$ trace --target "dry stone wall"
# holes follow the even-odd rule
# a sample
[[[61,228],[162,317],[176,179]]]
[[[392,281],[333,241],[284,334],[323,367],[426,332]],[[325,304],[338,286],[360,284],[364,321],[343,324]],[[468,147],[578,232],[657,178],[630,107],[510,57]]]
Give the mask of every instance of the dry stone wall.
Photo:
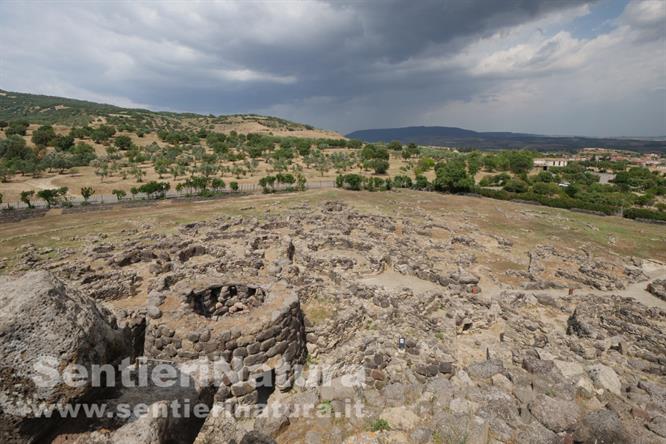
[[[224,285],[217,283],[194,289],[186,284],[160,299],[159,316],[154,313],[146,329],[144,353],[147,358],[181,363],[204,360],[223,364],[226,368],[225,375],[220,382],[216,398],[230,403],[255,404],[258,399],[257,379],[263,379],[258,384],[285,390],[293,385],[295,367],[305,362],[307,352],[303,314],[297,296],[292,292],[278,286],[268,289],[258,285],[232,284]],[[179,302],[178,308],[171,310],[166,309],[176,298]]]

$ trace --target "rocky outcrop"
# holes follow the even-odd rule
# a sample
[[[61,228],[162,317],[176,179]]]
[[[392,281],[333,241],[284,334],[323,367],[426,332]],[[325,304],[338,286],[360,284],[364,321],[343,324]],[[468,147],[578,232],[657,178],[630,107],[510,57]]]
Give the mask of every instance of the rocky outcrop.
[[[25,426],[29,419],[40,413],[27,408],[25,403],[43,404],[67,403],[81,398],[88,393],[90,388],[88,384],[76,387],[51,377],[52,372],[56,377],[69,364],[78,364],[88,367],[93,364],[113,363],[124,357],[132,355],[131,343],[126,333],[116,328],[114,318],[89,298],[67,287],[46,271],[28,273],[19,278],[0,277],[0,354],[2,361],[0,388],[1,415],[0,419],[2,431],[17,440],[28,439],[44,431],[44,426],[39,422],[33,422],[35,427]]]
[[[647,290],[655,296],[663,300],[666,300],[666,279],[662,279],[660,280],[656,280],[647,285]]]

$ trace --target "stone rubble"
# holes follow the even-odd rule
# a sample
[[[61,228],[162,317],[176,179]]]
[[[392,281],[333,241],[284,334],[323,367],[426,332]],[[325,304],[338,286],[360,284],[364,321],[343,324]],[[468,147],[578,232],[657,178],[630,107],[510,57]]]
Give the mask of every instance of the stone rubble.
[[[37,282],[63,280],[72,291],[54,290],[61,297],[72,295],[84,307],[77,316],[89,316],[100,345],[122,337],[124,354],[180,363],[223,356],[245,377],[269,362],[279,388],[270,395],[267,407],[279,403],[290,406],[291,413],[304,404],[335,413],[344,412],[347,400],[360,403],[366,416],[322,418],[289,416],[238,418],[211,414],[196,432],[195,443],[267,442],[348,443],[400,442],[541,443],[571,442],[660,443],[666,438],[666,312],[616,294],[628,285],[647,279],[635,258],[606,257],[546,244],[535,246],[521,258],[524,269],[500,272],[479,266],[477,259],[492,249],[511,256],[515,247],[511,239],[482,233],[473,223],[451,224],[422,215],[420,221],[359,210],[333,200],[318,207],[306,205],[275,209],[262,214],[220,217],[183,226],[168,237],[141,226],[115,245],[104,236],[89,236],[80,252],[62,250],[46,253],[30,245],[20,252],[16,271],[41,268],[52,274],[28,274],[21,279]],[[175,425],[141,418],[109,432],[94,431],[87,442],[166,442]],[[257,388],[246,377],[196,389],[218,413],[232,404],[252,405],[258,401]],[[19,323],[3,324],[0,345],[8,353],[38,354],[38,340],[9,340],[20,331]],[[23,325],[57,326],[61,321],[36,308],[19,313]],[[362,369],[362,389],[339,383],[349,369]],[[647,288],[663,299],[664,281],[655,280]],[[388,430],[370,432],[370,424],[382,419],[389,425]],[[0,320],[16,315],[10,305],[3,303]],[[93,359],[109,361],[114,357],[102,347]],[[88,348],[82,343],[68,342],[72,352]],[[522,284],[513,286],[501,282],[505,278],[518,279]],[[319,385],[327,376],[333,385]],[[65,337],[69,325],[56,334]],[[1,286],[19,285],[2,280]]]

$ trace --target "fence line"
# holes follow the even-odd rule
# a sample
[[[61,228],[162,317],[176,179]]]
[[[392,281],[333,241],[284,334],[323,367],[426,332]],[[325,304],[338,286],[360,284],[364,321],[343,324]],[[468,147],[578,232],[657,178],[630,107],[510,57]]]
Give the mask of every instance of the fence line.
[[[119,201],[115,195],[99,195],[95,194],[88,199],[87,204],[94,205],[99,205],[122,202],[129,202],[147,200],[156,200],[143,193],[139,193],[134,196],[124,198]],[[227,187],[220,191],[220,195],[227,195],[233,193],[248,193],[253,194],[263,190],[255,183],[241,183],[237,191],[233,191]],[[312,189],[335,188],[335,181],[314,181],[305,183],[305,189]],[[169,190],[165,194],[164,199],[173,199],[187,197],[196,197],[196,194],[182,191]],[[29,209],[28,205],[20,201],[16,201],[3,203],[0,208],[5,211],[8,207],[16,210]],[[67,199],[68,205],[76,206],[80,206],[86,202],[83,197],[72,197]],[[38,208],[42,209],[47,208],[47,203],[36,197],[32,203],[33,208]],[[276,191],[283,191],[294,185],[281,184],[277,184],[272,188]]]

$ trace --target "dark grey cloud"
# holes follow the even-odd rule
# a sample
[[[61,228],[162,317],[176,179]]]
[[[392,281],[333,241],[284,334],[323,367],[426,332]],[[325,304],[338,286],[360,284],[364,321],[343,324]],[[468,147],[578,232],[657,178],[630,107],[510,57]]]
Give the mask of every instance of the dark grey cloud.
[[[472,128],[591,134],[633,129],[616,125],[623,113],[619,106],[608,113],[613,123],[591,119],[587,129],[561,103],[544,115],[553,125],[533,119],[548,98],[559,102],[550,78],[555,74],[590,93],[581,109],[601,111],[609,105],[598,85],[590,85],[592,64],[612,69],[653,51],[646,74],[622,87],[633,100],[641,96],[646,110],[655,111],[655,96],[644,92],[664,86],[664,75],[654,63],[666,60],[663,53],[654,55],[655,44],[663,43],[661,0],[633,1],[610,33],[581,41],[566,33],[566,23],[595,5],[573,0],[462,0],[405,2],[396,0],[344,2],[279,2],[59,3],[0,3],[0,88],[72,96],[154,108],[209,113],[262,112],[276,114],[343,131],[369,127],[426,123],[455,124]],[[657,111],[639,129],[646,133],[660,133],[664,116]],[[513,119],[498,115],[502,103],[513,106]],[[598,60],[598,54],[612,55],[619,60]]]

